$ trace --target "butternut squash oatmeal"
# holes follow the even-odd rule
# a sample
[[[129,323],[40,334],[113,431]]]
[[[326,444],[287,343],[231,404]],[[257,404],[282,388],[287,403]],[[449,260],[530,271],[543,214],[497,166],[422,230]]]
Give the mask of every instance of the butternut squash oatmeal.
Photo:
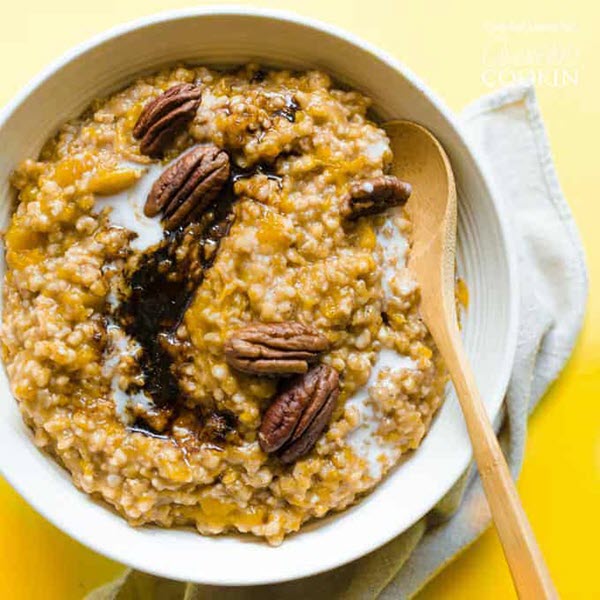
[[[78,488],[110,504],[133,525],[195,526],[200,533],[249,532],[276,544],[308,520],[347,507],[377,484],[403,455],[418,447],[443,399],[446,374],[417,309],[419,294],[404,265],[409,224],[402,208],[411,186],[386,173],[392,158],[386,133],[366,116],[370,100],[357,92],[336,89],[326,74],[315,72],[264,71],[251,64],[234,72],[182,66],[140,79],[126,89],[94,103],[81,117],[65,124],[35,160],[26,160],[13,174],[19,200],[5,236],[7,266],[1,336],[3,357],[15,396],[36,443],[66,468]]]

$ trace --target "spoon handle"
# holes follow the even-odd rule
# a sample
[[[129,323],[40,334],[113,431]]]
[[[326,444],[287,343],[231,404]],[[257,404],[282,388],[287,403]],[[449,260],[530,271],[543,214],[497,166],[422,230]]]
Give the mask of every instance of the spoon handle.
[[[458,332],[454,333],[446,326],[434,336],[447,366],[458,396],[472,444],[475,459],[497,531],[520,599],[553,599],[558,597],[537,542],[522,505],[513,480],[484,406]]]

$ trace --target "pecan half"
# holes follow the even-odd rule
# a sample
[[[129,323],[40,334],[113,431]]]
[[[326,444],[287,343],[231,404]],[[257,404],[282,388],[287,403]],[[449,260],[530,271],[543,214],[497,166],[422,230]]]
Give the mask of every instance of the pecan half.
[[[313,328],[297,322],[267,324],[259,323],[251,324],[233,333],[225,345],[225,358],[229,365],[240,371],[252,374],[259,374],[278,375],[307,373],[309,364],[317,360],[320,353],[329,348],[329,342],[325,336]]]
[[[163,172],[154,184],[147,198],[144,209],[145,216],[152,217],[163,211],[163,223],[166,229],[174,229],[185,221],[190,222],[199,217],[220,192],[228,180],[230,169],[229,157],[226,152],[213,145],[196,147],[181,157]]]
[[[201,100],[201,91],[199,87],[188,83],[182,83],[171,88],[147,104],[144,108],[133,130],[133,136],[140,141],[140,151],[144,154],[154,157],[161,155],[176,133],[193,119]]]
[[[408,199],[412,190],[410,184],[402,181],[396,177],[387,175],[354,183],[342,201],[341,215],[348,220],[354,220],[366,215],[378,214],[393,206],[403,205]]]
[[[339,377],[337,371],[327,365],[318,365],[305,374],[294,379],[284,391],[278,395],[264,414],[258,435],[259,443],[263,451],[270,453],[279,451],[279,459],[286,464],[293,462],[310,451],[330,421],[339,393]]]

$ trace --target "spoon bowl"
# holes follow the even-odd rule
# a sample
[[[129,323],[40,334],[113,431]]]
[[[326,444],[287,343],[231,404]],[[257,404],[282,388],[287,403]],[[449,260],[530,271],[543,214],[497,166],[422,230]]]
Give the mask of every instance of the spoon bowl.
[[[412,193],[406,205],[413,227],[408,266],[419,282],[422,296],[421,310],[423,318],[430,329],[436,326],[440,306],[438,306],[439,294],[443,295],[441,307],[445,318],[457,326],[454,299],[454,277],[456,256],[457,202],[455,180],[449,160],[439,141],[425,127],[411,121],[400,120],[387,122],[384,127],[389,138],[394,157],[391,173],[411,183]]]

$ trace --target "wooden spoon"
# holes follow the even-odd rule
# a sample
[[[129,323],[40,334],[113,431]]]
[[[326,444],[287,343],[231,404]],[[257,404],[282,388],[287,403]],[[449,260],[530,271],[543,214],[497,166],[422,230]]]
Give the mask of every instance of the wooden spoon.
[[[413,191],[407,206],[413,225],[412,246],[408,266],[420,285],[421,293],[421,314],[444,360],[456,390],[465,419],[475,458],[491,512],[519,597],[537,599],[558,597],[534,535],[522,506],[512,478],[486,412],[462,343],[456,316],[454,271],[457,219],[457,203],[454,177],[447,155],[440,144],[429,131],[417,124],[407,121],[391,121],[384,126],[389,137],[394,158],[393,174],[412,184]]]

